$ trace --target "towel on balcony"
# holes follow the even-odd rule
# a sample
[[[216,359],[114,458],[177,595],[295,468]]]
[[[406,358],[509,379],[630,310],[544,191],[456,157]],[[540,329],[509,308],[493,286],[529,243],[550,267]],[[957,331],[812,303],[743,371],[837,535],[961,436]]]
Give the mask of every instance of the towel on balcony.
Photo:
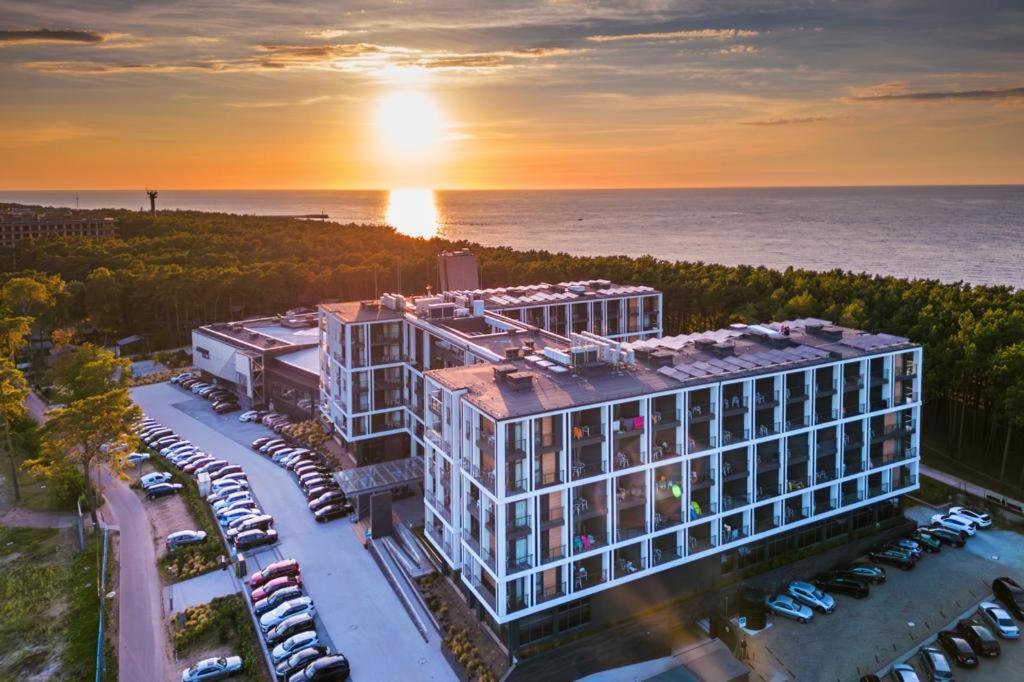
[[[641,416],[637,416],[633,418],[633,430],[642,430],[644,427],[644,418]]]

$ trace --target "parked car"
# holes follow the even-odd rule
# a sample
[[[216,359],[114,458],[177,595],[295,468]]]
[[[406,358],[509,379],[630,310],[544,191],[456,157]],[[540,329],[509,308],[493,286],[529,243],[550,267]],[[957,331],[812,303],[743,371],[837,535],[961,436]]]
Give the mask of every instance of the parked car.
[[[166,457],[178,452],[188,449],[195,450],[195,446],[189,441],[185,440],[177,442],[173,445],[165,447],[160,450],[160,454]]]
[[[869,596],[870,589],[866,583],[855,578],[834,574],[821,574],[813,582],[814,586],[824,591],[851,596],[857,599],[861,599]]]
[[[211,482],[214,482],[226,475],[234,473],[244,473],[244,471],[240,465],[229,463],[227,466],[221,467],[211,473],[210,476]]]
[[[809,606],[820,613],[827,614],[832,613],[835,608],[835,602],[834,597],[811,584],[803,581],[793,581],[787,587],[788,594],[803,603]]]
[[[969,643],[955,632],[946,630],[948,631],[941,631],[938,635],[938,641],[948,656],[960,667],[976,667],[979,661],[977,657]]]
[[[179,491],[183,488],[183,484],[167,482],[155,484],[145,489],[147,499],[152,500],[165,496],[177,493]]]
[[[286,680],[291,676],[303,670],[312,662],[325,656],[329,655],[330,651],[326,646],[319,645],[304,648],[295,652],[276,665],[275,671],[279,680]]]
[[[943,652],[938,648],[931,646],[927,646],[922,648],[919,652],[923,667],[933,682],[946,681],[952,681],[954,678],[951,664]]]
[[[978,612],[984,622],[986,622],[997,634],[1005,639],[1020,639],[1020,630],[1018,626],[1007,611],[994,602],[983,602],[979,605]]]
[[[213,405],[213,411],[218,414],[224,414],[239,410],[240,408],[239,404],[234,402],[221,402]]]
[[[233,536],[230,531],[238,528],[247,521],[251,519],[257,518],[263,514],[252,513],[250,514],[241,516],[231,519],[224,527],[229,539]]]
[[[229,527],[227,533],[228,537],[232,538],[236,535],[249,530],[269,530],[273,525],[274,521],[273,516],[266,514],[248,518],[243,520],[236,525]]]
[[[165,538],[166,546],[168,551],[184,546],[204,543],[208,535],[205,531],[199,530],[182,530],[170,534]]]
[[[247,474],[244,472],[232,472],[223,474],[217,478],[217,482],[222,482],[233,481],[241,484],[245,487],[248,487],[248,481]]]
[[[205,473],[211,474],[230,465],[230,463],[224,460],[214,460],[196,469],[194,473],[198,476],[198,474]]]
[[[289,457],[290,457],[295,449],[285,444],[283,447],[275,447],[268,451],[271,460],[280,465]]]
[[[263,585],[253,590],[251,596],[253,602],[258,601],[269,596],[278,590],[290,586],[302,586],[301,577],[298,575],[287,575],[274,578],[268,581]]]
[[[148,453],[140,452],[135,452],[130,454],[126,457],[126,461],[132,464],[140,464],[150,459],[150,455]]]
[[[250,411],[243,412],[238,418],[240,422],[244,422],[248,423],[255,422],[259,419],[261,413],[256,410],[248,410]]]
[[[278,590],[267,597],[258,601],[253,603],[253,610],[257,616],[261,616],[273,610],[278,606],[293,599],[296,599],[303,596],[302,588],[296,585],[292,585]]]
[[[314,630],[316,626],[313,617],[307,613],[303,613],[288,618],[276,626],[265,633],[265,640],[269,646],[274,646],[291,636],[300,632]]]
[[[265,425],[269,425],[269,423],[275,419],[280,418],[284,416],[279,413],[273,412],[267,412],[261,419],[261,423]]]
[[[991,526],[992,520],[989,514],[984,512],[967,507],[959,506],[953,506],[948,511],[949,514],[963,518],[973,523],[978,528],[987,528]]]
[[[895,682],[920,682],[920,679],[916,671],[911,665],[905,664],[895,664],[891,669],[891,675]]]
[[[325,480],[320,485],[307,489],[303,491],[308,501],[316,499],[326,493],[332,491],[340,490],[340,486],[336,481],[330,480]]]
[[[253,500],[251,492],[246,490],[230,493],[211,503],[212,509],[216,512],[226,508],[231,504],[238,501],[251,501]]]
[[[880,566],[865,562],[855,562],[840,569],[838,572],[843,575],[857,579],[862,580],[874,585],[885,583],[887,578],[885,569]]]
[[[293,674],[287,682],[321,682],[334,681],[341,682],[349,678],[350,672],[350,666],[348,660],[339,654],[322,657],[313,661],[303,671]]]
[[[243,666],[241,657],[236,656],[230,656],[205,659],[184,670],[181,677],[182,682],[204,682],[225,679],[241,671]]]
[[[249,579],[249,583],[251,587],[258,587],[269,580],[283,576],[300,575],[300,568],[298,562],[293,559],[286,559],[271,564],[263,569],[252,574]]]
[[[921,529],[916,529],[908,538],[917,542],[925,552],[932,553],[936,553],[941,552],[942,542],[932,535]]]
[[[254,529],[241,532],[232,539],[233,545],[239,550],[243,550],[275,543],[278,538],[277,533],[274,529],[262,530]]]
[[[974,652],[980,656],[991,657],[998,657],[1001,653],[1001,646],[995,635],[986,627],[977,622],[970,619],[962,619],[957,624],[955,629],[958,634],[969,643]]]
[[[233,520],[243,517],[258,515],[263,512],[254,506],[251,507],[243,507],[230,510],[218,516],[218,521],[221,526],[226,528]]]
[[[288,638],[271,650],[271,655],[272,661],[276,664],[285,660],[293,654],[306,648],[317,646],[320,644],[316,631],[305,631],[292,636]]]
[[[1018,620],[1024,620],[1024,589],[1019,584],[1009,577],[1000,577],[993,580],[992,587],[995,598],[1006,608],[1008,612]]]
[[[923,555],[923,549],[917,542],[907,539],[897,539],[886,544],[887,547],[891,547],[905,552],[909,554],[916,563]]]
[[[138,480],[143,489],[146,489],[154,485],[171,481],[172,478],[172,474],[168,472],[153,472],[142,476]]]
[[[767,607],[772,611],[776,613],[796,620],[802,623],[810,621],[814,615],[811,609],[807,606],[796,601],[793,597],[783,594],[770,596],[766,602]]]
[[[260,450],[272,458],[276,454],[284,450],[288,450],[289,451],[293,449],[289,444],[282,440],[278,442],[272,442]]]
[[[260,616],[259,621],[261,629],[265,632],[292,616],[303,614],[307,614],[311,616],[315,616],[316,610],[312,599],[307,596],[300,596],[282,603],[270,611]]]
[[[344,492],[337,490],[329,491],[308,503],[309,509],[314,511],[318,508],[329,504],[347,501],[347,497]]]
[[[867,555],[872,562],[894,566],[906,571],[914,568],[915,563],[909,554],[892,548],[878,548]]]
[[[353,510],[350,502],[345,505],[327,505],[318,509],[314,513],[314,518],[316,522],[321,523],[329,521],[338,518],[342,518],[350,515]]]
[[[251,498],[247,498],[245,499],[236,500],[229,503],[217,511],[219,517],[237,509],[251,508],[255,506],[255,501]]]
[[[323,465],[307,459],[308,455],[302,455],[300,460],[291,462],[286,466],[298,477],[314,472],[329,475],[332,473],[330,469]]]
[[[955,531],[939,526],[924,527],[923,530],[943,544],[958,548],[964,546],[966,542],[965,538],[959,531]]]
[[[948,514],[937,514],[932,516],[931,520],[933,524],[958,532],[965,536],[973,536],[976,532],[975,527],[973,523],[961,517],[952,515]]]
[[[251,444],[251,448],[257,450],[265,445],[275,439],[272,437],[261,437],[254,440]]]
[[[182,470],[186,473],[192,474],[205,465],[216,461],[214,457],[206,456],[192,461],[183,467]]]

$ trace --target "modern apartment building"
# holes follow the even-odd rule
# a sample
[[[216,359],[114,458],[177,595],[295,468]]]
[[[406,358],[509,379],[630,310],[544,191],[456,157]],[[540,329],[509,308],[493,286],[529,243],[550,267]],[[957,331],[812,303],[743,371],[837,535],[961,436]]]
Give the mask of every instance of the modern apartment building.
[[[539,337],[541,329],[564,335],[572,331],[591,332],[622,340],[645,340],[661,336],[661,294],[650,287],[614,285],[606,279],[490,289],[448,291],[432,296],[408,297],[387,294],[377,300],[319,305],[320,320],[321,415],[360,465],[411,456],[425,456],[424,410],[426,403],[424,372],[475,364],[487,365],[502,361],[508,348],[520,344],[521,339]]]
[[[460,578],[481,616],[514,647],[588,622],[593,608],[611,622],[645,594],[669,595],[696,584],[696,566],[713,570],[758,551],[776,538],[826,531],[853,519],[867,526],[898,507],[900,496],[917,488],[922,350],[907,339],[840,327],[823,320],[805,319],[761,325],[741,325],[702,334],[623,341],[591,332],[593,321],[572,320],[552,330],[550,311],[543,316],[549,331],[527,324],[509,334],[500,359],[422,372],[426,392],[424,480],[426,537]]]
[[[20,240],[56,237],[80,237],[103,238],[118,236],[117,222],[114,218],[89,216],[68,211],[41,213],[23,209],[16,209],[0,214],[0,247],[12,247]]]

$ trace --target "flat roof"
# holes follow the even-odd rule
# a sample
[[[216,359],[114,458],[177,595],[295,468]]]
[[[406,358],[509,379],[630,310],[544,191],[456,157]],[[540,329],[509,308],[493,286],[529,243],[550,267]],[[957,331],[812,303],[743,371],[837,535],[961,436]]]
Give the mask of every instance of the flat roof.
[[[483,300],[488,309],[510,309],[529,306],[590,300],[642,295],[653,295],[661,292],[649,286],[616,284],[604,279],[571,281],[554,284],[544,282],[527,285],[444,292],[447,294]]]
[[[685,388],[815,366],[846,359],[918,347],[905,338],[886,334],[873,334],[833,325],[825,320],[807,318],[763,325],[735,325],[726,330],[622,344],[640,353],[655,351],[668,352],[671,357],[652,362],[639,357],[635,365],[620,369],[607,365],[584,368],[576,373],[564,367],[549,367],[524,359],[506,360],[520,372],[528,372],[533,378],[529,385],[519,388],[495,377],[493,363],[429,371],[427,375],[450,390],[466,389],[465,400],[498,421]],[[508,336],[509,346],[517,345],[514,336]]]
[[[380,305],[375,301],[368,306],[359,301],[321,304],[320,308],[336,315],[345,323],[388,321],[404,319],[404,312],[391,309]]]
[[[334,476],[342,490],[347,496],[353,496],[383,491],[399,486],[417,482],[423,479],[424,473],[422,461],[414,456],[336,472]]]
[[[319,345],[319,330],[317,325],[287,326],[281,323],[281,317],[265,317],[233,322],[211,324],[199,327],[196,331],[232,344],[238,347],[262,352],[301,348]],[[315,315],[311,315],[309,321],[315,321]]]
[[[319,346],[313,346],[275,356],[275,361],[294,368],[314,375],[319,377]]]

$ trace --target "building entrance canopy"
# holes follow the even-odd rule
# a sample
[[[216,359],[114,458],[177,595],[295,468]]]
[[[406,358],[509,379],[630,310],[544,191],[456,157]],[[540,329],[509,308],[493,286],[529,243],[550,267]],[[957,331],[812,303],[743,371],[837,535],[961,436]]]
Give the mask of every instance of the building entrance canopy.
[[[335,478],[343,491],[348,497],[353,498],[397,488],[422,481],[424,474],[423,463],[419,458],[411,457],[404,459],[384,462],[342,471],[335,474]]]

